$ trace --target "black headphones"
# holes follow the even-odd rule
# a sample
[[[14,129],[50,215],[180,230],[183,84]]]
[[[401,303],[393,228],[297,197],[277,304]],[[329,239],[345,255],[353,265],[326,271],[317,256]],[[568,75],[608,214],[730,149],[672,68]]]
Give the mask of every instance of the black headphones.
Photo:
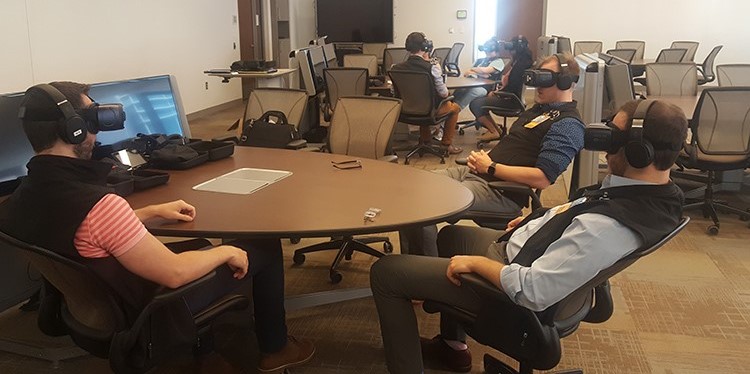
[[[77,113],[73,106],[68,101],[66,97],[58,90],[54,87],[48,84],[37,84],[26,91],[37,90],[43,92],[54,101],[56,105],[64,115],[64,119],[58,121],[58,133],[61,139],[67,143],[72,144],[79,144],[84,141],[88,133],[87,123],[85,119]],[[20,107],[19,117],[23,119],[25,117],[26,107]]]
[[[628,132],[628,140],[624,146],[625,154],[629,164],[636,168],[644,168],[653,162],[654,156],[654,147],[651,142],[643,137],[643,126],[649,110],[655,101],[653,100],[645,100],[639,103],[632,120],[632,125]]]
[[[29,88],[26,92],[34,90],[42,92],[54,101],[56,105],[64,115],[64,119],[53,121],[37,121],[40,122],[57,122],[57,130],[60,138],[67,143],[72,144],[79,144],[84,141],[88,133],[92,133],[96,134],[100,131],[111,131],[123,129],[126,116],[122,104],[99,104],[94,102],[93,107],[76,110],[63,94],[53,86],[48,84],[39,84]],[[22,106],[19,110],[19,119],[25,119],[26,115],[26,107]]]
[[[561,90],[567,90],[571,88],[573,83],[577,83],[579,79],[579,76],[570,73],[569,65],[562,54],[555,54],[560,72],[556,72],[544,69],[537,68],[525,70],[523,76],[525,86],[533,87],[551,87],[555,85]]]

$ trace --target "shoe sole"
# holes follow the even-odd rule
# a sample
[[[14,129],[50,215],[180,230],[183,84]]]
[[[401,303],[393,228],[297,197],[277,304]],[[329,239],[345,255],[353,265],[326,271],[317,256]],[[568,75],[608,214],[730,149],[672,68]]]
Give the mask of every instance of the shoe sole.
[[[269,369],[264,369],[258,368],[258,371],[262,373],[281,372],[286,369],[304,364],[311,360],[314,355],[316,351],[315,347],[313,347],[313,350],[309,356],[302,360],[296,362],[288,363],[278,367]]]

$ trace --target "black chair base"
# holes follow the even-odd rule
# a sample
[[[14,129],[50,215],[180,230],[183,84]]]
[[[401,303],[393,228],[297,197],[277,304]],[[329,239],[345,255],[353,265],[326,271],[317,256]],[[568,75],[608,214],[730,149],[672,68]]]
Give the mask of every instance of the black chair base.
[[[709,171],[707,176],[706,187],[703,200],[683,205],[683,210],[698,208],[702,210],[704,218],[711,218],[713,223],[706,228],[707,233],[710,235],[717,235],[719,232],[720,224],[718,216],[718,211],[727,212],[731,214],[737,214],[741,220],[746,221],[750,220],[750,208],[744,210],[729,205],[725,202],[714,199],[714,194],[713,185],[715,178],[715,171]]]
[[[303,248],[295,250],[293,260],[296,265],[302,265],[305,261],[305,253],[309,253],[330,250],[338,250],[336,256],[329,269],[329,278],[333,284],[337,284],[342,280],[343,276],[337,269],[342,259],[350,260],[354,251],[368,254],[374,257],[381,257],[393,252],[393,246],[387,237],[372,237],[354,238],[350,236],[340,238],[335,238],[330,241],[313,245]],[[380,252],[367,245],[375,242],[383,242],[384,252]]]
[[[420,143],[407,154],[405,158],[405,164],[408,165],[410,159],[415,155],[419,155],[420,158],[426,153],[428,153],[440,157],[440,163],[443,164],[445,163],[445,158],[448,153],[447,149],[434,145],[428,143],[424,143],[420,141]]]
[[[485,353],[483,361],[485,374],[533,374],[533,369],[528,366],[521,365],[521,369],[517,370],[494,357]],[[583,370],[579,369],[570,369],[568,370],[558,371],[552,372],[555,374],[583,374]]]

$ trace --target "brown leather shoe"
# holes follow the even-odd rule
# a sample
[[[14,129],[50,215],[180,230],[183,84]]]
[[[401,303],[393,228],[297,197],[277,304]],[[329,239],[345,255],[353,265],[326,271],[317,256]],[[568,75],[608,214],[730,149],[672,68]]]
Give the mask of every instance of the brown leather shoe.
[[[458,154],[462,152],[463,150],[462,148],[451,145],[444,145],[446,148],[446,152],[449,154]]]
[[[301,365],[310,360],[314,356],[315,348],[311,342],[304,340],[298,340],[292,336],[288,336],[287,344],[281,351],[269,354],[261,354],[261,358],[258,367],[259,372],[272,372],[281,371],[287,368]]]
[[[472,367],[472,361],[471,354],[468,348],[461,351],[453,349],[438,335],[431,339],[420,337],[420,341],[422,352],[423,360],[433,363],[438,363],[449,370],[456,372],[469,372]]]

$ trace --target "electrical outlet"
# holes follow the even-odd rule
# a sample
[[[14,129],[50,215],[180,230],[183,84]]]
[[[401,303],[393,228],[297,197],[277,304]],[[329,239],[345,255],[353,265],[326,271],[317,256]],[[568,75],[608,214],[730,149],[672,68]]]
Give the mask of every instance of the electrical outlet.
[[[208,83],[206,80],[205,85],[205,89],[208,90],[209,86],[208,88]]]
[[[238,17],[235,15],[233,15],[232,18],[232,25],[236,25],[238,22]]]
[[[236,50],[237,49],[237,45],[236,42],[233,42],[233,50]]]

